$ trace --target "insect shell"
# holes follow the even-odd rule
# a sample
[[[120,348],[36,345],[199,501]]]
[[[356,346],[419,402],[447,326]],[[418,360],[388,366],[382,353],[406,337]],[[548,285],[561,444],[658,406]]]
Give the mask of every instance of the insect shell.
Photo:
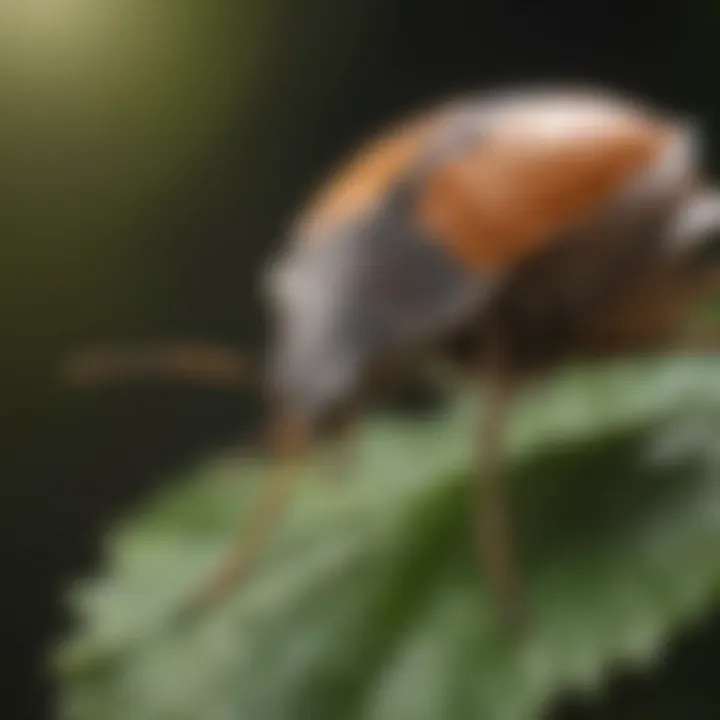
[[[517,375],[534,372],[575,354],[614,354],[667,343],[677,330],[699,266],[692,261],[720,227],[720,196],[702,180],[700,138],[694,126],[637,102],[600,91],[546,89],[454,101],[397,126],[363,148],[336,172],[297,222],[287,245],[271,269],[268,286],[277,324],[270,364],[271,391],[277,403],[311,427],[321,427],[364,393],[377,373],[386,367],[400,373],[403,366],[437,354],[481,364],[494,356],[498,368]]]

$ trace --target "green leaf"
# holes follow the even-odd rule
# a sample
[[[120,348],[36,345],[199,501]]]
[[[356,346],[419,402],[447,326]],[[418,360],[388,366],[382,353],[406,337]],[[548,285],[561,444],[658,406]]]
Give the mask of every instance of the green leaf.
[[[206,465],[110,537],[107,574],[74,589],[79,628],[57,657],[63,717],[73,720],[314,720],[355,718],[362,720],[520,719],[538,717],[558,691],[573,688],[599,689],[608,671],[626,664],[650,665],[672,634],[715,606],[720,584],[720,360],[676,360],[614,365],[603,370],[571,369],[535,388],[517,406],[509,428],[507,468],[513,495],[513,513],[529,600],[530,622],[521,637],[509,636],[494,619],[473,550],[472,408],[463,402],[439,419],[414,423],[375,419],[361,428],[362,453],[352,481],[332,484],[317,463],[306,468],[303,487],[257,574],[216,613],[183,628],[171,622],[176,605],[221,555],[242,516],[249,513],[266,469],[261,463],[231,455]]]

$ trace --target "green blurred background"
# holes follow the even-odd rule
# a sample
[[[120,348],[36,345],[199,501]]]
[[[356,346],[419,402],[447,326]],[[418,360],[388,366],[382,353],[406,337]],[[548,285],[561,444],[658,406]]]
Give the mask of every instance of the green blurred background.
[[[63,353],[86,341],[192,337],[258,349],[265,323],[257,293],[258,268],[277,246],[294,210],[341,152],[385,120],[448,93],[531,78],[593,80],[642,93],[701,117],[711,139],[710,162],[717,167],[720,105],[717,88],[719,6],[711,0],[656,7],[618,0],[603,3],[431,0],[0,0],[0,278],[3,384],[3,629],[2,718],[52,717],[52,688],[42,669],[42,656],[64,621],[58,594],[70,578],[93,567],[102,528],[142,499],[171,471],[245,436],[258,419],[258,398],[239,393],[156,386],[81,394],[59,387],[56,370]],[[698,693],[720,666],[720,632],[676,655],[674,677],[686,677]],[[626,680],[609,701],[610,716],[638,717],[656,689]],[[684,665],[701,654],[707,677]]]

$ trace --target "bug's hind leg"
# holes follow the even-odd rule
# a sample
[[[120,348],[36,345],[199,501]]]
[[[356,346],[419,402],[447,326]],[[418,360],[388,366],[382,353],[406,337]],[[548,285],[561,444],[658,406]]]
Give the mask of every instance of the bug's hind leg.
[[[503,472],[503,444],[509,406],[513,395],[513,381],[502,372],[495,369],[487,376],[488,384],[487,400],[480,423],[480,434],[476,464],[477,484],[476,528],[478,548],[486,574],[488,587],[498,614],[514,628],[524,621],[524,601],[521,575],[516,558],[506,482]]]

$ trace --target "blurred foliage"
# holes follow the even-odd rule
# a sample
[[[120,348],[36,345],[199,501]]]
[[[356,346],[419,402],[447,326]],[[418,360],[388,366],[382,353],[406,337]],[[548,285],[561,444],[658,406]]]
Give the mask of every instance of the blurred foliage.
[[[360,429],[360,462],[348,482],[333,485],[320,454],[303,469],[307,481],[257,575],[218,611],[191,626],[174,625],[173,610],[225,549],[241,515],[252,512],[254,496],[268,469],[252,458],[227,456],[201,468],[109,537],[107,570],[101,578],[79,584],[72,596],[80,625],[58,655],[62,716],[71,720],[230,719],[364,718],[402,720],[484,718],[503,720],[538,717],[560,691],[574,688],[593,693],[617,667],[652,667],[677,631],[692,625],[716,606],[720,584],[720,445],[720,367],[716,360],[680,359],[616,365],[600,370],[573,367],[528,392],[511,421],[508,452],[515,521],[532,614],[528,629],[517,639],[506,634],[493,618],[472,549],[471,409],[461,403],[439,418],[412,423],[375,418]]]
[[[218,286],[216,254],[233,244],[236,276],[247,283],[260,258],[269,255],[276,230],[258,218],[275,218],[284,180],[276,174],[307,153],[307,144],[288,140],[317,124],[318,103],[340,82],[373,2],[334,9],[326,0],[311,0],[296,7],[284,0],[178,0],[171,5],[157,0],[4,0],[0,5],[0,102],[4,108],[0,134],[2,209],[0,216],[0,283],[5,301],[0,304],[0,320],[14,365],[27,364],[29,352],[48,354],[85,336],[165,331],[184,287],[177,288],[194,269],[196,283],[202,285],[202,264],[212,261],[216,277],[207,285]],[[253,292],[226,292],[238,307],[205,307],[203,330],[210,333],[208,315],[223,315],[244,331],[258,323],[257,313],[241,312]],[[212,223],[229,191],[245,219]],[[242,180],[226,184],[226,158],[243,167]],[[193,298],[182,298],[186,322]],[[331,68],[326,62],[329,54],[337,60]]]
[[[23,338],[38,327],[54,336],[112,320],[113,316],[129,316],[151,292],[162,293],[165,274],[160,264],[160,247],[155,239],[165,204],[228,122],[227,106],[241,77],[252,80],[253,61],[265,36],[263,16],[246,11],[243,24],[237,21],[238,7],[216,2],[200,4],[180,0],[169,15],[158,3],[124,2],[88,3],[83,0],[34,1],[26,3],[6,2],[0,9],[0,97],[5,109],[0,140],[10,181],[4,188],[10,235],[2,250],[3,289],[14,300],[2,326]],[[47,315],[53,316],[55,327],[48,328]],[[238,28],[245,28],[245,38],[238,38]]]

